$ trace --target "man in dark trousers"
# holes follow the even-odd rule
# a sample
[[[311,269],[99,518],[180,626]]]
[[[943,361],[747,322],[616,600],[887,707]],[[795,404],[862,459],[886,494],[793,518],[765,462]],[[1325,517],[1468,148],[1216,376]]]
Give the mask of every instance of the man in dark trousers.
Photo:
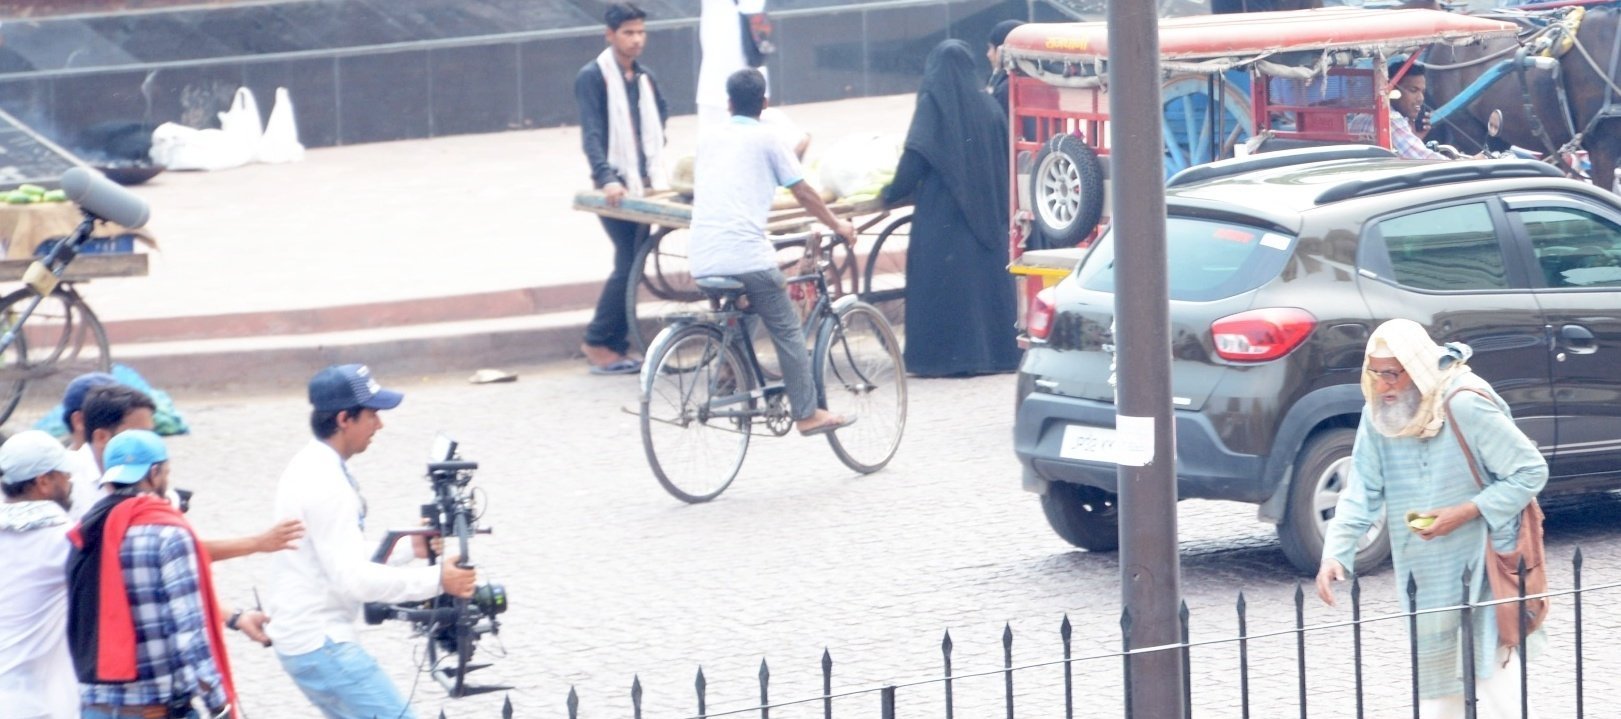
[[[645,12],[630,3],[609,4],[605,14],[607,48],[594,60],[582,66],[575,80],[575,93],[581,117],[582,146],[589,162],[594,185],[602,190],[609,206],[618,206],[626,196],[637,197],[668,185],[661,154],[664,146],[663,126],[669,111],[650,72],[637,62],[646,43]],[[614,267],[603,287],[592,322],[588,325],[581,348],[594,374],[630,374],[640,371],[640,362],[628,357],[626,291],[638,237],[643,233],[644,225],[603,216],[600,221],[614,246]]]
[[[225,624],[215,603],[208,554],[181,513],[163,499],[168,489],[169,459],[162,440],[152,431],[132,429],[120,433],[108,442],[102,459],[107,468],[101,479],[111,490],[68,535],[74,546],[67,564],[69,601],[68,638],[80,684],[84,719],[114,719],[122,717],[200,717],[195,704],[206,706],[208,718],[231,718],[236,700],[222,634]]]

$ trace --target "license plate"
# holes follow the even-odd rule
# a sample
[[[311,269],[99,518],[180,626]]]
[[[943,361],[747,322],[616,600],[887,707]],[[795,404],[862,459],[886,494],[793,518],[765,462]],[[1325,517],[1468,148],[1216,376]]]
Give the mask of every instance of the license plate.
[[[1069,459],[1113,463],[1117,462],[1117,433],[1115,429],[1071,424],[1066,426],[1062,439],[1059,453],[1062,458]]]

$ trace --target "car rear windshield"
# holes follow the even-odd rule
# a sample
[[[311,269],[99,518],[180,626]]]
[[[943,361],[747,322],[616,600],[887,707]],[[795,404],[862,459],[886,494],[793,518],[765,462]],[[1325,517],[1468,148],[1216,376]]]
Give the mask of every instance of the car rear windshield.
[[[1294,241],[1294,237],[1251,226],[1204,219],[1169,217],[1166,223],[1169,291],[1171,300],[1208,301],[1226,298],[1256,288],[1278,274],[1286,264]],[[1089,290],[1114,293],[1115,235],[1112,229],[1099,238],[1096,248],[1082,262],[1077,279]]]

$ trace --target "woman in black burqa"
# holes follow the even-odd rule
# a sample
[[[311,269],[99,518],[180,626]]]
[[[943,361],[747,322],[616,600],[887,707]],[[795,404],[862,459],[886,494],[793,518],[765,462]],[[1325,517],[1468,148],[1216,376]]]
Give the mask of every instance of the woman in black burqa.
[[[928,55],[915,111],[894,180],[885,197],[890,203],[913,199],[914,213],[906,262],[905,361],[908,371],[921,376],[963,375],[1014,371],[1021,357],[1016,344],[1016,299],[1013,279],[1008,272],[1008,175],[1006,119],[993,98],[986,93],[967,43],[948,39]]]

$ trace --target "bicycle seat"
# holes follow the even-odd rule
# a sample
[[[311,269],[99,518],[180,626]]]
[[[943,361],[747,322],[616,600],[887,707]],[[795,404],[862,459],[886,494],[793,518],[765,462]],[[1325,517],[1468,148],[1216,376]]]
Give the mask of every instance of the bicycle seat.
[[[722,300],[730,299],[735,302],[736,298],[746,290],[743,283],[735,279],[723,276],[721,277],[711,277],[697,278],[694,283],[710,300],[718,302]]]

